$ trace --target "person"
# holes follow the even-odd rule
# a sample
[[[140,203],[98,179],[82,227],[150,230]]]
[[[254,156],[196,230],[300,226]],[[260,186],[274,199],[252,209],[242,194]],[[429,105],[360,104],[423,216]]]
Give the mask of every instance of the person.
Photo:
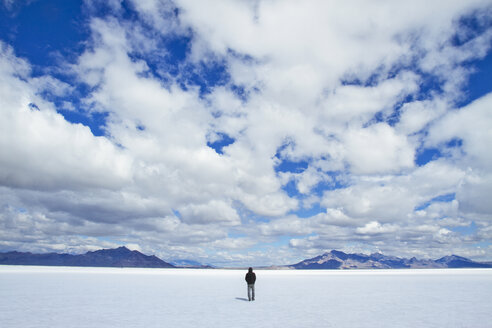
[[[254,272],[253,273],[253,268],[249,267],[248,272],[245,277],[246,283],[247,281],[248,300],[250,301],[255,300],[255,286],[256,276]]]

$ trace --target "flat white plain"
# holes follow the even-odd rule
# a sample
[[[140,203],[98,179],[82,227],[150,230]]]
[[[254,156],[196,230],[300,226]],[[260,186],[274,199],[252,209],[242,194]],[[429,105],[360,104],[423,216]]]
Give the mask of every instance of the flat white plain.
[[[256,301],[248,303],[246,294],[245,271],[238,270],[145,269],[0,266],[0,315],[2,327],[48,327],[53,328],[88,327],[270,327],[459,327],[488,328],[492,326],[492,270],[488,269],[320,271],[275,271],[257,270]]]

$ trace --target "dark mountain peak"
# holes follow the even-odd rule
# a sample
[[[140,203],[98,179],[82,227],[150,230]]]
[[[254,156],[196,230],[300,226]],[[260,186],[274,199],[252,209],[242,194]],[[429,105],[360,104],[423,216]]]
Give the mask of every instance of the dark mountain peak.
[[[445,256],[435,261],[441,263],[446,263],[446,262],[459,260],[460,261],[470,261],[472,260],[459,256],[452,254],[454,255],[446,256]]]
[[[330,252],[325,252],[324,254],[317,256],[313,258],[311,258],[312,261],[316,261],[322,259],[328,258],[332,258],[335,256]]]
[[[348,258],[348,254],[345,253],[341,251],[333,250],[329,253],[335,256],[340,259],[345,260]]]
[[[439,259],[434,262],[444,265],[445,267],[452,268],[462,268],[466,267],[471,268],[488,268],[492,267],[490,264],[486,263],[475,262],[469,259],[460,256],[454,255],[450,255],[452,256],[446,256]]]
[[[369,255],[369,257],[373,259],[380,259],[384,257],[386,255],[384,255],[380,252],[376,252]]]
[[[130,254],[133,252],[127,248],[128,247],[122,246],[117,248],[111,249],[102,249],[94,251],[88,252],[85,254],[108,254],[106,255],[113,254],[120,254],[118,255]]]
[[[155,268],[170,268],[174,266],[164,261],[153,255],[148,256],[137,251],[132,251],[123,246],[115,249],[103,249],[89,252],[80,255],[60,254],[55,253],[41,254],[37,254],[13,252],[0,254],[0,264],[38,265],[57,266],[79,266],[102,267],[132,267]]]

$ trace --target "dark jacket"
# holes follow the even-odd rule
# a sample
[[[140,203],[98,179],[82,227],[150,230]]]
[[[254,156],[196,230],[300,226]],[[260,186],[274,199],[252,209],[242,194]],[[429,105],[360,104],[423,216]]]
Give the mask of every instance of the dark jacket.
[[[251,270],[246,274],[245,279],[247,283],[248,284],[250,285],[255,283],[256,279],[256,277],[255,273]]]

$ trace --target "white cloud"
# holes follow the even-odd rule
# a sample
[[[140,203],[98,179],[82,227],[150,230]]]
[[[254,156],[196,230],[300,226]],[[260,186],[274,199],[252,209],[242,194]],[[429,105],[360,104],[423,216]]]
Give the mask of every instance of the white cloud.
[[[172,2],[168,1],[142,0],[131,0],[132,4],[139,13],[145,22],[146,22],[153,26],[163,34],[170,33],[179,28],[173,11],[174,9]]]
[[[213,200],[206,204],[191,204],[179,209],[179,211],[183,217],[183,221],[187,223],[203,224],[207,224],[213,222],[225,222],[232,225],[238,225],[240,222],[240,218],[236,211],[228,204],[222,201]]]
[[[463,108],[448,112],[445,116],[430,127],[427,142],[428,147],[439,147],[450,154],[453,161],[466,172],[466,177],[457,189],[457,198],[460,202],[460,210],[482,216],[489,217],[492,209],[486,195],[491,192],[492,158],[488,147],[492,142],[492,120],[490,114],[490,107],[492,103],[492,94],[488,94]],[[460,140],[460,146],[448,149],[445,144],[454,140]]]
[[[458,210],[460,203],[456,199],[448,202],[434,202],[428,205],[425,209],[417,210],[414,213],[415,216],[433,219],[444,219],[442,220],[443,225],[445,220],[447,226],[457,226],[463,223],[458,218],[459,214]]]
[[[397,134],[392,127],[384,123],[378,123],[367,128],[355,130],[349,130],[346,135],[344,141],[347,151],[347,161],[349,162],[351,171],[355,174],[389,173],[398,172],[402,170],[412,168],[414,164],[414,148],[407,140],[406,136]]]
[[[375,221],[371,221],[364,226],[363,227],[359,227],[356,229],[356,233],[359,234],[373,235],[377,234],[390,233],[397,231],[398,227],[394,225],[390,224],[385,224],[381,225],[379,222]]]
[[[369,2],[363,1],[177,1],[178,17],[170,1],[131,1],[131,7],[138,12],[136,20],[125,19],[120,1],[110,1],[107,17],[88,19],[91,36],[83,53],[69,66],[76,79],[72,85],[48,75],[33,78],[28,61],[18,58],[10,47],[0,43],[0,130],[0,181],[4,198],[1,219],[3,245],[21,245],[25,240],[42,245],[41,249],[58,249],[64,245],[85,249],[116,244],[102,241],[97,236],[109,236],[119,242],[168,257],[210,256],[205,250],[214,249],[213,260],[241,264],[259,258],[264,262],[273,257],[291,258],[286,248],[249,252],[254,244],[273,243],[277,237],[298,236],[289,243],[296,256],[315,253],[330,248],[350,247],[395,251],[399,244],[410,245],[408,253],[436,254],[435,248],[461,249],[470,242],[450,230],[452,226],[465,226],[473,220],[484,222],[490,218],[491,155],[487,147],[492,143],[489,95],[465,107],[454,109],[452,103],[463,95],[461,88],[471,71],[461,64],[488,54],[492,33],[490,29],[458,46],[449,41],[457,32],[462,39],[469,38],[458,23],[459,17],[491,6],[487,0],[459,1]],[[108,112],[103,137],[95,137],[88,127],[67,122],[43,93],[62,98],[70,94],[77,83],[84,83],[91,89],[78,108],[66,101],[62,107],[89,113]],[[201,70],[195,66],[214,62],[222,63],[230,79],[219,86],[209,85],[210,93],[203,95],[188,77]],[[161,46],[165,38],[185,35],[190,41],[190,55],[177,66],[176,76],[166,71],[168,51]],[[446,156],[418,168],[414,165],[417,148],[438,148]],[[284,160],[309,163],[303,172],[279,173],[274,169]],[[319,200],[326,211],[304,219],[288,213],[316,205]],[[425,74],[431,74],[445,92],[422,94]],[[217,140],[222,132],[235,140],[218,154],[206,144]],[[281,188],[293,179],[299,194],[292,198]],[[437,202],[434,197],[456,194],[456,200]],[[329,186],[322,195],[313,193],[320,182]],[[244,88],[244,98],[233,92],[232,84]],[[451,149],[445,144],[458,138],[462,145]],[[100,3],[87,0],[85,4],[94,11]],[[247,236],[230,237],[239,231]]]
[[[465,175],[463,171],[454,167],[445,161],[433,161],[404,175],[366,177],[354,178],[351,185],[345,188],[325,192],[321,203],[329,208],[342,208],[349,216],[361,218],[376,218],[380,220],[390,221],[404,219],[411,215],[416,207],[438,196],[452,193],[460,184]]]
[[[0,181],[6,186],[39,189],[73,189],[94,187],[105,188],[118,188],[132,179],[132,160],[105,138],[94,137],[89,128],[79,124],[71,124],[55,111],[52,104],[44,100],[39,94],[46,86],[42,81],[47,81],[52,85],[63,85],[52,77],[30,79],[30,65],[14,56],[10,48],[2,44],[2,52],[0,58],[0,76],[2,87],[0,91],[0,109],[2,117],[0,124],[1,135],[0,142],[0,162],[2,166]]]
[[[248,238],[244,238],[238,237],[240,238],[230,238],[220,239],[215,241],[211,243],[211,247],[221,250],[227,249],[228,250],[241,249],[245,249],[250,247],[256,244],[257,242],[256,240]]]
[[[409,135],[419,132],[434,120],[440,117],[446,110],[448,105],[441,99],[437,99],[434,101],[427,100],[423,101],[417,101],[404,104],[401,110],[401,114],[400,119],[396,127],[397,130],[404,134]]]
[[[488,196],[492,191],[492,174],[482,175],[477,175],[471,172],[460,186],[458,189],[456,196],[460,203],[460,210],[465,213],[476,215],[478,218],[491,219],[492,205]]]
[[[464,165],[477,168],[477,169],[489,171],[492,163],[492,155],[488,149],[488,145],[492,143],[492,131],[490,128],[492,125],[492,118],[490,114],[490,108],[492,104],[492,94],[488,94],[465,107],[458,110],[449,111],[442,119],[438,121],[430,128],[426,145],[437,147],[454,139],[459,139],[463,141],[463,146],[464,153],[458,156],[457,160],[462,161]]]
[[[332,94],[328,94],[324,103],[325,112],[322,114],[325,119],[341,123],[348,122],[351,126],[358,127],[371,120],[376,113],[381,112],[385,112],[391,114],[394,104],[402,98],[418,90],[418,84],[419,77],[411,72],[403,72],[394,78],[383,80],[375,86],[347,85],[339,87],[333,90]]]

